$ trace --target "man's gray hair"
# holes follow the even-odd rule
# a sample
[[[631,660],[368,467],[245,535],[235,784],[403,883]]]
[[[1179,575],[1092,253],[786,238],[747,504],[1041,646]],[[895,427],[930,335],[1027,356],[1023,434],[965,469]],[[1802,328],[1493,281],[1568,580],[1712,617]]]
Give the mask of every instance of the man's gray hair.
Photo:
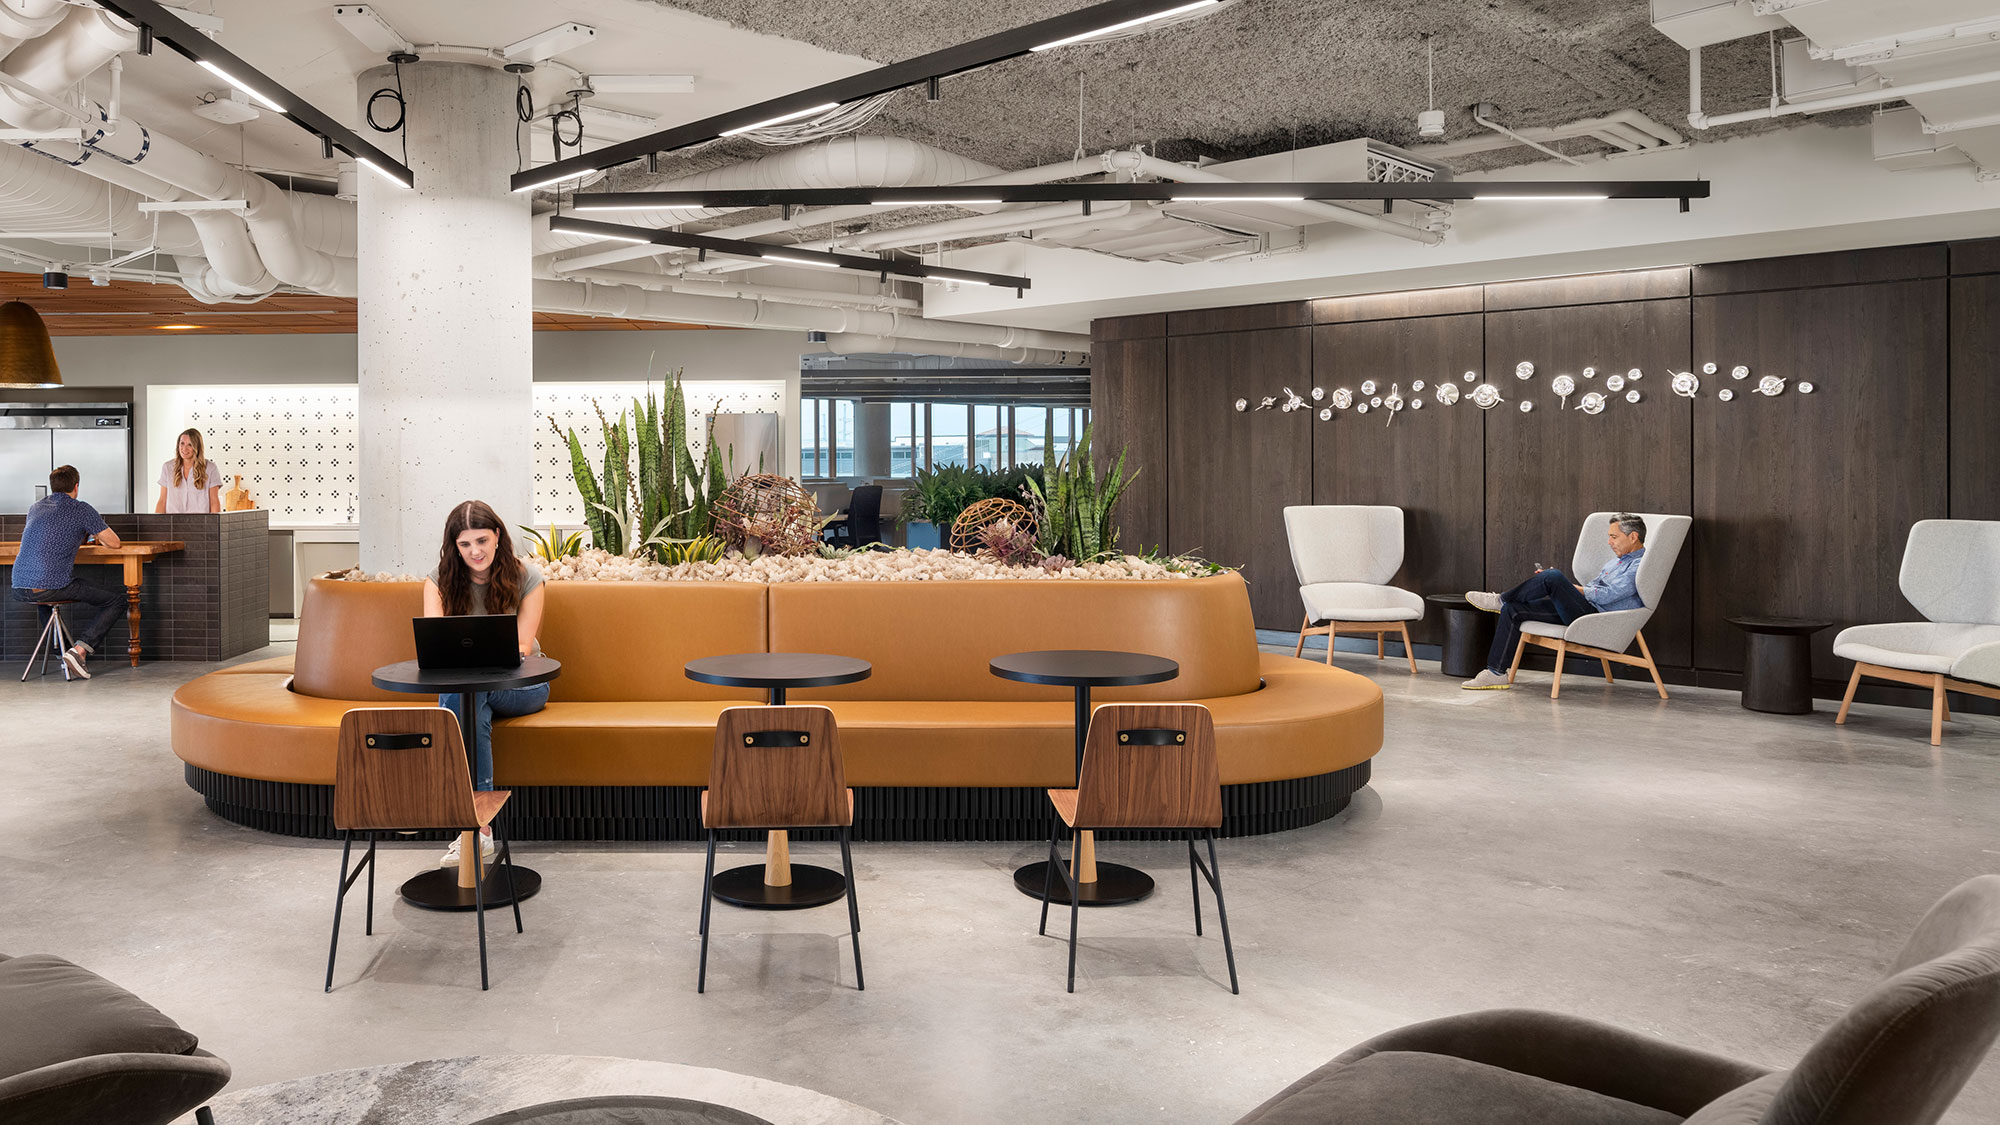
[[[1621,531],[1627,534],[1635,535],[1640,541],[1644,543],[1646,532],[1646,525],[1644,519],[1640,516],[1628,513],[1619,513],[1611,517],[1611,522],[1617,524]]]

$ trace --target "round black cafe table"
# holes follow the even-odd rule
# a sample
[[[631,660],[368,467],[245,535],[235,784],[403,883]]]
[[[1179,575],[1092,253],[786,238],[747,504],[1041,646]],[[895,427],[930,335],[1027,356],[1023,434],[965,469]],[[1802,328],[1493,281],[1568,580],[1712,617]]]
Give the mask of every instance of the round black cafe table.
[[[787,689],[835,686],[859,681],[870,676],[873,667],[865,660],[829,654],[768,652],[735,654],[697,659],[684,665],[687,678],[707,684],[765,689],[771,706],[785,705]],[[745,865],[715,874],[711,886],[715,899],[751,909],[795,909],[824,905],[846,895],[846,877],[825,867],[790,863],[788,833],[780,829],[767,832],[767,856],[763,865]]]
[[[1460,594],[1435,594],[1426,596],[1426,601],[1439,607],[1445,618],[1446,636],[1441,653],[1440,670],[1443,675],[1457,680],[1475,677],[1485,666],[1494,635],[1497,617],[1473,606]]]
[[[1830,620],[1777,616],[1732,616],[1725,620],[1748,635],[1741,704],[1746,709],[1775,714],[1807,714],[1813,711],[1810,674],[1811,664],[1810,635],[1833,625]]]
[[[1177,677],[1178,663],[1155,655],[1107,650],[1044,650],[1009,654],[993,659],[988,666],[994,675],[1019,682],[1074,687],[1075,697],[1074,737],[1076,775],[1079,781],[1091,712],[1090,692],[1093,687],[1134,686],[1162,682]],[[1154,881],[1144,872],[1128,866],[1095,861],[1093,832],[1077,833],[1075,861],[1079,906],[1117,905],[1142,900],[1154,890]],[[1019,867],[1014,874],[1017,889],[1039,900],[1050,883],[1047,860]],[[1068,903],[1070,895],[1066,881],[1054,878],[1050,901]]]
[[[422,669],[414,660],[378,667],[370,678],[374,686],[382,690],[429,695],[460,693],[466,697],[460,724],[470,770],[476,758],[478,697],[484,693],[536,686],[559,677],[561,663],[542,655],[525,657],[516,668]],[[476,832],[466,832],[460,838],[460,864],[457,871],[435,868],[405,881],[398,891],[412,905],[427,909],[454,911],[473,910],[479,893],[474,866],[481,854]],[[543,878],[536,871],[512,862],[514,894],[509,894],[504,880],[485,879],[483,903],[489,909],[529,898],[539,891]]]

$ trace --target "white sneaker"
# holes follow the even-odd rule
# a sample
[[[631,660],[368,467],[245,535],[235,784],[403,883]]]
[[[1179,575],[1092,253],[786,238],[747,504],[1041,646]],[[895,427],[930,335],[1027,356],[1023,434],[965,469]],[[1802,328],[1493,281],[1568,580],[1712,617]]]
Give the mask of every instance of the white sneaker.
[[[462,857],[461,844],[462,836],[454,837],[446,853],[441,856],[438,865],[442,868],[454,868],[459,866]],[[496,848],[493,835],[481,833],[481,852],[482,861],[490,863],[496,854]]]
[[[1491,613],[1499,613],[1501,608],[1501,598],[1497,593],[1491,592],[1468,591],[1464,596],[1469,604],[1478,609]]]
[[[88,679],[92,676],[85,668],[85,661],[84,654],[78,652],[73,648],[63,650],[61,657],[64,665],[71,674],[82,679]]]
[[[1483,669],[1473,678],[1462,682],[1462,688],[1469,690],[1505,690],[1511,687],[1506,675],[1487,669]]]

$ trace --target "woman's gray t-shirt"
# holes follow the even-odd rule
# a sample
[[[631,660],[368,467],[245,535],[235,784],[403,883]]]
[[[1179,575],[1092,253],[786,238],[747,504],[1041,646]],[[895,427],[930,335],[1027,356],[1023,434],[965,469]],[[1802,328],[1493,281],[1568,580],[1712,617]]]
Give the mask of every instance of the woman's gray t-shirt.
[[[544,579],[536,564],[522,560],[523,574],[519,597],[524,601],[530,592],[542,584]],[[486,603],[487,585],[473,583],[470,588],[470,605],[467,615],[477,616],[490,615]],[[438,571],[434,568],[426,577],[434,585],[440,585]],[[543,653],[537,636],[533,651],[536,656]]]

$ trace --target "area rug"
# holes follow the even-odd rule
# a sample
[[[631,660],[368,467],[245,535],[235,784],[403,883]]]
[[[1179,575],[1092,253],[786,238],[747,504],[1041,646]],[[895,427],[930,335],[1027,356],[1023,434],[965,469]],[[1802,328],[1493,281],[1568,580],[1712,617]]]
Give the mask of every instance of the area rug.
[[[212,1102],[218,1121],[234,1125],[468,1125],[491,1121],[544,1122],[551,1125],[744,1125],[759,1119],[784,1125],[899,1125],[880,1113],[808,1089],[719,1070],[631,1059],[556,1055],[494,1055],[418,1061],[327,1073],[226,1093]],[[531,1110],[568,1115],[537,1118]]]

